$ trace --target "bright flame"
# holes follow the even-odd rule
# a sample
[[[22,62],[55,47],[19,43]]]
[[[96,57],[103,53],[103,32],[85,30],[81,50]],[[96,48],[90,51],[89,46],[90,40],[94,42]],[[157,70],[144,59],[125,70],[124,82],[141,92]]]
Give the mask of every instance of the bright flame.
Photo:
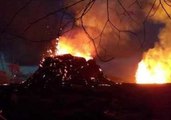
[[[93,59],[94,49],[94,48],[91,41],[89,40],[85,34],[86,33],[80,32],[77,33],[77,34],[71,37],[67,36],[63,36],[58,39],[57,37],[56,41],[57,39],[56,50],[55,55],[57,55],[70,54],[74,56],[81,57],[85,58],[86,60]]]
[[[160,84],[163,83],[171,83],[171,39],[171,33],[170,35],[171,27],[171,21],[167,14],[171,15],[171,9],[169,5],[164,3],[160,3],[162,1],[157,1],[164,6],[162,7],[160,6],[154,16],[152,15],[151,19],[155,22],[158,22],[164,24],[164,27],[161,29],[159,34],[158,35],[159,42],[156,42],[154,48],[149,50],[145,53],[143,55],[143,60],[139,63],[138,68],[136,74],[136,82],[139,83],[145,84],[154,83]],[[158,3],[157,4],[156,2],[155,7],[157,7]],[[165,10],[162,9],[165,8]],[[154,9],[153,13],[155,11]]]
[[[143,60],[139,63],[138,68],[136,75],[136,80],[138,81],[135,81],[139,84],[160,84],[167,83],[168,81],[168,73],[170,73],[170,71],[166,71],[162,65],[163,64],[157,63],[158,64],[154,63],[151,63],[155,66],[152,67],[148,65],[148,62],[146,65],[145,60],[144,62]],[[157,65],[154,65],[155,64]]]

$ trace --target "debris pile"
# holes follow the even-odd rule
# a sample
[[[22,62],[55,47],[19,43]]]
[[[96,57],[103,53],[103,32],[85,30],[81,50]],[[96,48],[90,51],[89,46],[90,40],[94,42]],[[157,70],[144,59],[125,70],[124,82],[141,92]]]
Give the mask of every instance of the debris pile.
[[[42,61],[37,71],[24,83],[26,88],[35,88],[52,89],[56,87],[63,86],[86,86],[90,87],[103,86],[110,86],[110,81],[104,78],[103,73],[100,67],[96,64],[95,60],[90,60],[86,61],[84,58],[78,57],[73,56],[69,54],[66,54],[64,55],[52,57],[48,57],[42,60]]]

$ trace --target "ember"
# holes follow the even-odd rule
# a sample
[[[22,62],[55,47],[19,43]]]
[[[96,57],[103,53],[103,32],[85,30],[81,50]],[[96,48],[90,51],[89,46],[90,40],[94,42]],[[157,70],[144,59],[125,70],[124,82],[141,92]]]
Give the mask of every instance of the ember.
[[[52,89],[56,87],[63,86],[68,86],[79,85],[92,87],[105,85],[110,86],[110,85],[109,81],[104,78],[103,73],[101,69],[96,63],[94,60],[89,60],[87,61],[83,58],[79,57],[75,57],[69,54],[67,54],[63,55],[54,57],[48,57],[44,59],[38,69],[33,76],[32,76],[25,82],[25,86],[29,88]]]

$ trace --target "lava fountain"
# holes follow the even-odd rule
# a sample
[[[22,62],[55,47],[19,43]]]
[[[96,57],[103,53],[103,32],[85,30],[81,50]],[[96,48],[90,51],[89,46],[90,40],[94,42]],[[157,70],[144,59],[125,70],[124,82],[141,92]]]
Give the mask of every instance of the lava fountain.
[[[95,49],[92,42],[87,36],[85,33],[86,32],[75,30],[74,32],[74,30],[70,33],[72,34],[63,34],[65,35],[58,37],[60,38],[56,38],[55,42],[53,42],[53,46],[55,46],[56,47],[52,49],[54,50],[49,49],[48,52],[50,51],[50,55],[51,57],[56,56],[68,54],[71,54],[73,56],[86,58],[84,59],[88,60],[93,59],[93,58],[95,55]]]
[[[170,42],[171,36],[170,32],[171,30],[171,18],[167,16],[171,15],[171,7],[166,4],[162,4],[165,5],[162,7],[159,7],[155,15],[150,18],[151,19],[156,23],[160,23],[164,24],[164,26],[160,31],[159,35],[158,36],[159,42],[156,42],[154,48],[150,49],[145,53],[144,52],[143,57],[142,59],[138,65],[138,68],[135,76],[136,80],[136,83],[141,84],[154,84],[171,83],[171,40]],[[166,9],[164,10],[163,11],[163,7]]]
[[[136,82],[139,84],[161,84],[169,82],[170,71],[166,69],[164,68],[166,67],[161,64],[163,63],[152,62],[151,64],[150,61],[146,61],[142,60],[138,65],[138,69],[136,73]]]

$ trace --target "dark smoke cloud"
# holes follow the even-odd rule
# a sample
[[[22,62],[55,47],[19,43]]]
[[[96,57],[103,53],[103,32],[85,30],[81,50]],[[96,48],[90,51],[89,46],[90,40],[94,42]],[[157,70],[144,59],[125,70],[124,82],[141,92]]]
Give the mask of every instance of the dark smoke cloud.
[[[65,6],[79,0],[53,0],[49,1],[45,0],[34,0],[21,12],[20,12],[4,34],[0,38],[0,51],[2,51],[9,62],[19,63],[20,64],[28,65],[38,64],[42,56],[51,45],[50,41],[57,37],[58,30],[61,13],[56,14],[45,19],[32,26],[25,34],[22,34],[23,31],[28,24],[36,19],[43,16],[48,13],[57,9],[64,3]],[[137,34],[137,36],[123,32],[120,34],[121,39],[119,40],[117,35],[114,33],[118,33],[117,29],[113,29],[108,23],[102,37],[101,45],[99,48],[99,38],[95,40],[97,48],[100,53],[102,57],[108,57],[114,56],[116,58],[114,60],[107,63],[101,63],[102,67],[109,76],[119,76],[123,74],[128,77],[132,78],[134,72],[127,72],[130,71],[135,71],[136,66],[141,57],[139,46],[140,47],[139,41],[143,41],[143,35],[142,22],[145,16],[144,10],[140,9],[137,4],[130,6],[134,0],[120,0],[123,4],[129,13],[132,15],[135,22],[129,18],[126,14],[123,9],[116,0],[109,0],[110,3],[109,6],[110,19],[114,25],[118,28],[122,30],[129,30]],[[96,0],[95,4],[89,12],[85,15],[83,19],[85,27],[91,36],[96,37],[101,31],[105,23],[107,14],[106,9],[106,0]],[[8,24],[11,18],[20,7],[28,1],[24,0],[11,1],[1,0],[0,3],[0,30],[2,31]],[[157,37],[160,28],[163,27],[163,24],[155,23],[151,22],[147,22],[147,33],[146,40],[144,45],[145,51],[149,48],[154,46],[154,42],[159,39]],[[72,19],[72,17],[78,17],[80,12],[85,6],[89,0],[85,1],[67,10],[68,17],[64,19]],[[141,4],[144,9],[148,2],[149,1],[144,0],[140,0]],[[81,29],[80,23],[78,20],[76,23],[77,28]],[[22,35],[22,38],[14,36],[13,34],[18,35]],[[107,56],[105,56],[104,49],[101,48],[106,48]],[[45,42],[30,42],[32,41],[47,41]]]
[[[11,1],[1,0],[0,3],[0,34],[1,34],[0,41],[0,51],[2,51],[5,55],[7,61],[10,62],[26,65],[38,64],[41,59],[43,54],[49,46],[51,40],[57,37],[57,32],[59,24],[59,18],[60,14],[56,14],[45,19],[32,26],[30,29],[23,34],[24,30],[29,24],[31,22],[59,8],[60,4],[62,4],[62,1],[58,0],[53,0],[49,1],[45,0],[38,0],[34,1],[34,0],[29,4],[15,16],[15,19],[10,23],[13,17],[19,9],[23,7],[29,0],[16,0],[18,1],[13,0]],[[5,32],[1,33],[1,30],[2,32],[5,28]],[[39,42],[31,42],[33,41],[41,41]]]
[[[96,0],[93,6],[83,17],[83,19],[84,25],[89,34],[95,39],[96,46],[101,56],[106,57],[114,56],[116,57],[127,56],[131,55],[138,49],[139,45],[138,45],[142,38],[137,36],[136,36],[129,32],[118,32],[117,28],[121,31],[130,31],[136,34],[141,34],[142,22],[144,17],[144,13],[142,9],[140,9],[138,5],[130,5],[135,1],[133,0],[121,1],[121,3],[124,7],[123,9],[122,7],[118,1],[110,0],[109,0],[109,4],[108,8],[109,12],[107,12],[107,4],[106,0]],[[86,6],[88,3],[88,1],[84,2],[82,2],[82,3],[75,6],[70,9],[75,15],[75,17],[79,17],[83,10]],[[82,27],[80,21],[78,20],[76,24],[81,27]],[[126,8],[128,13],[132,16],[131,17],[125,12],[124,8]],[[98,37],[98,35],[103,31],[102,37]],[[72,0],[72,2],[76,2],[78,0]],[[108,18],[108,16],[110,21],[106,22]],[[66,2],[67,6],[68,4],[68,0]],[[109,23],[111,22],[114,26],[113,26]],[[105,23],[106,27],[104,28]],[[106,56],[104,55],[107,54]]]

